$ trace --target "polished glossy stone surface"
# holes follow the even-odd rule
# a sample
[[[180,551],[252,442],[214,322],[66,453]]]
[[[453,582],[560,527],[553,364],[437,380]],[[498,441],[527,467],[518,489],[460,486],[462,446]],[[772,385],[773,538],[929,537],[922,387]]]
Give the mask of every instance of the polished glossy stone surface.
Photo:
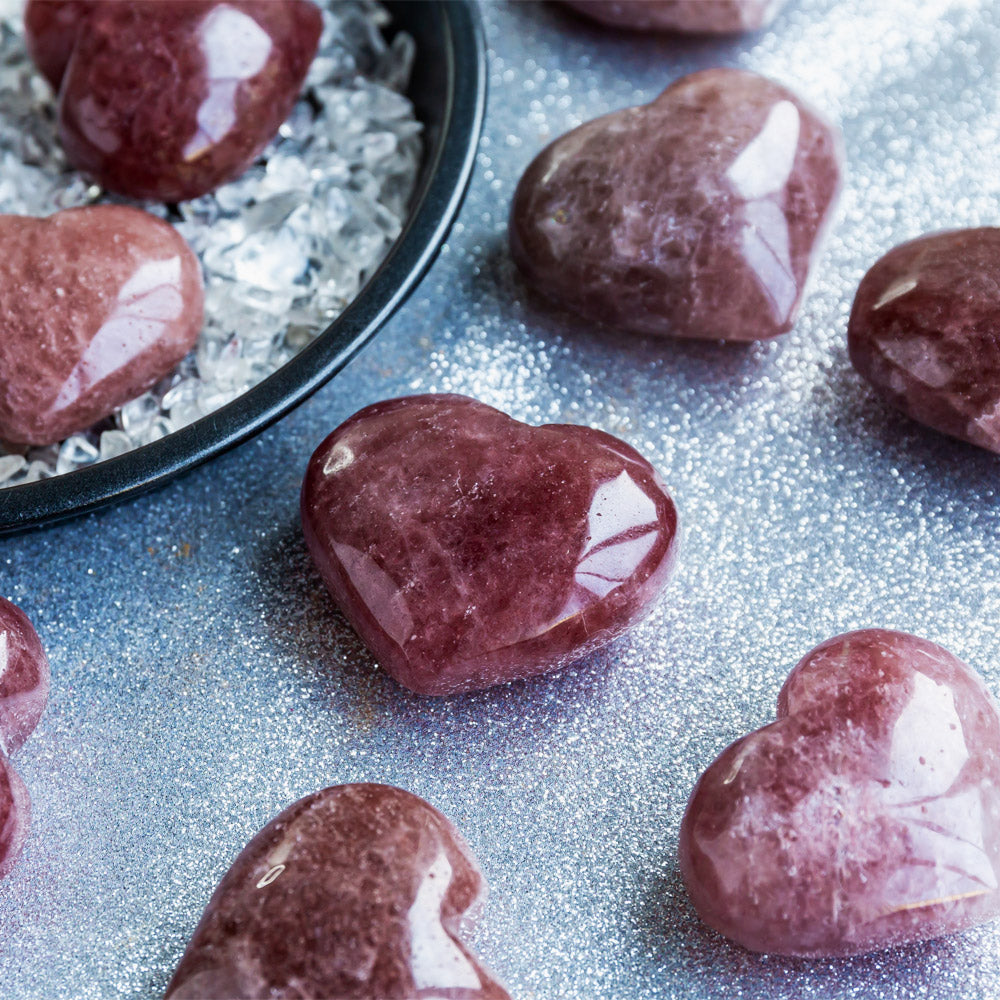
[[[941,646],[905,633],[870,629],[832,638],[812,651],[792,670],[778,697],[777,721],[730,745],[703,774],[691,796],[681,829],[681,868],[691,898],[703,921],[751,950],[812,957],[854,954],[927,939],[965,928],[1000,914],[1000,714],[981,678]]]
[[[0,438],[15,444],[49,444],[90,426],[164,377],[191,350],[203,322],[203,290],[197,258],[173,228],[150,214],[129,207],[104,205],[61,211],[46,219],[0,215],[0,312],[5,332],[0,341]]]
[[[0,878],[9,873],[21,853],[29,828],[31,808],[30,798],[26,787],[8,759],[8,755],[20,748],[36,726],[47,701],[49,686],[49,664],[39,638],[27,616],[15,605],[0,596]]]
[[[380,783],[333,786],[294,803],[260,831],[241,853],[213,895],[167,990],[167,1000],[272,1000],[307,997],[340,1000],[509,1000],[508,994],[479,963],[462,939],[485,898],[486,884],[463,838],[445,817],[418,796]]]
[[[527,426],[471,398],[447,394],[406,397],[368,406],[327,436],[311,458],[302,491],[302,522],[310,552],[335,600],[386,671],[417,693],[443,695],[480,688],[555,669],[604,645],[650,610],[671,569],[677,526],[675,506],[654,468],[627,444],[597,429],[570,425]]]
[[[788,89],[759,75],[735,69],[710,69],[679,79],[650,104],[614,112],[584,124],[553,142],[527,168],[514,195],[509,234],[513,257],[529,284],[541,293],[592,320],[637,333],[741,341],[768,339],[791,329],[840,188],[843,151],[837,130]]]
[[[855,368],[895,407],[929,427],[997,453],[1000,448],[1000,228],[975,228],[929,234],[895,247],[868,270],[857,291],[848,327],[849,353]]]
[[[28,617],[15,605],[0,596],[0,751],[8,755],[19,749],[34,730],[44,710],[49,690],[49,665],[38,636]]]
[[[40,69],[59,84],[60,136],[70,162],[113,191],[142,199],[172,201],[194,198],[240,175],[274,136],[296,99],[317,48],[321,27],[320,11],[308,0],[171,0],[167,2],[116,2],[81,5],[71,0],[63,12],[53,0],[33,0],[25,17],[31,46],[38,55]]]
[[[561,0],[568,6],[598,22],[616,27],[643,30],[670,31],[699,34],[730,34],[758,30],[771,22],[785,0]]]

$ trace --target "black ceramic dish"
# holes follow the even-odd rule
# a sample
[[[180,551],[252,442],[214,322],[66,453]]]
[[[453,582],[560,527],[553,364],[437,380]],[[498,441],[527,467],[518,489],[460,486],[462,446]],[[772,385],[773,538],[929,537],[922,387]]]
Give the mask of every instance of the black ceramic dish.
[[[334,376],[379,329],[412,291],[433,260],[458,211],[468,185],[485,108],[486,64],[481,21],[474,0],[391,0],[385,4],[393,16],[393,28],[409,32],[416,40],[418,57],[408,93],[425,128],[425,149],[410,218],[384,261],[353,302],[320,336],[271,376],[223,408],[158,441],[115,458],[53,478],[0,490],[0,535],[75,516],[143,493],[249,439],[292,409]]]

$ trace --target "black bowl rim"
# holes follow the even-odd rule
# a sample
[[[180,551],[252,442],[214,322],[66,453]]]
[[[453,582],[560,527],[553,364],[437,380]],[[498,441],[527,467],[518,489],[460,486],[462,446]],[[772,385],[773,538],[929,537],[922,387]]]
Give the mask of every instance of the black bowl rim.
[[[437,6],[444,29],[444,47],[448,85],[440,132],[408,220],[385,259],[353,301],[327,329],[277,371],[227,405],[153,443],[73,472],[20,486],[0,488],[0,535],[49,524],[132,498],[157,487],[251,438],[285,415],[333,377],[367,343],[413,291],[434,260],[461,206],[471,177],[486,105],[487,62],[482,23],[476,0],[425,0],[426,6]]]

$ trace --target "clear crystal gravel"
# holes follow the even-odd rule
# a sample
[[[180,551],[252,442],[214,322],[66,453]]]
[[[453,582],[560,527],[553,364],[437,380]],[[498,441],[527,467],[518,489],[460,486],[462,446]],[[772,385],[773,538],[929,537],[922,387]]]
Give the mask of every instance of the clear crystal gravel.
[[[1000,924],[921,946],[845,961],[792,961],[749,954],[699,926],[681,888],[676,855],[679,822],[696,775],[733,739],[773,718],[775,696],[790,667],[821,639],[870,624],[916,632],[943,645],[980,672],[1000,695],[1000,512],[997,458],[938,435],[887,409],[850,369],[845,324],[856,284],[891,245],[930,229],[996,223],[1000,135],[1000,4],[970,0],[796,0],[762,36],[726,42],[680,42],[592,27],[547,3],[504,3],[484,7],[491,52],[490,107],[474,184],[445,250],[416,294],[341,376],[265,435],[144,499],[39,533],[0,540],[0,591],[29,612],[49,650],[54,682],[49,710],[15,761],[36,808],[25,858],[0,888],[0,978],[9,997],[147,998],[160,994],[214,886],[251,834],[294,799],[331,783],[366,780],[393,782],[429,800],[464,831],[492,886],[475,947],[519,1000],[985,998],[1000,995]],[[298,529],[298,489],[308,456],[326,433],[361,406],[387,396],[438,389],[470,393],[523,419],[590,422],[626,439],[661,469],[685,524],[676,572],[658,611],[627,637],[563,674],[445,702],[408,695],[376,669],[323,593]],[[843,122],[849,166],[841,217],[796,329],[775,343],[747,348],[623,338],[590,328],[525,293],[506,252],[506,212],[518,175],[547,140],[593,115],[655,96],[676,75],[718,63],[774,75]]]
[[[390,22],[386,10],[371,0],[324,4],[324,31],[300,101],[258,163],[238,179],[212,193],[181,204],[177,215],[160,203],[142,206],[170,220],[199,256],[204,274],[206,323],[196,348],[175,372],[90,431],[74,435],[58,445],[5,455],[0,445],[0,488],[47,478],[145,445],[223,406],[273,372],[330,323],[354,297],[401,231],[419,160],[421,127],[403,94],[414,56],[412,38],[401,32],[389,46],[379,30]],[[53,93],[25,53],[19,0],[0,0],[0,213],[45,216],[58,209],[110,200],[68,166],[57,136]]]

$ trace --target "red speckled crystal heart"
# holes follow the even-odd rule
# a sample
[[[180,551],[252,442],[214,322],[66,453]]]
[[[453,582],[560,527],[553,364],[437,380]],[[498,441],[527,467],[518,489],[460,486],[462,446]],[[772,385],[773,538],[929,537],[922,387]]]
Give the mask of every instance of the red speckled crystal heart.
[[[1000,449],[1000,228],[980,228],[931,234],[900,245],[881,258],[867,273],[858,288],[849,323],[848,338],[850,358],[855,367],[889,402],[918,422],[997,453]]]
[[[192,349],[203,322],[203,293],[198,260],[182,238],[167,224],[143,211],[121,206],[98,206],[62,211],[46,219],[0,216],[0,311],[5,335],[0,340],[0,440],[39,445],[55,442],[86,428],[153,385]]]
[[[692,794],[681,828],[681,867],[692,901],[703,920],[740,944],[757,951],[806,956],[848,955],[921,940],[969,927],[1000,913],[1000,714],[979,677],[942,647],[908,634],[874,629],[832,638],[808,654],[793,670],[778,696],[778,720],[729,746],[703,774]]]
[[[727,34],[758,30],[771,22],[785,0],[656,0],[562,0],[565,4],[596,21],[616,27],[644,30],[660,30],[703,34]]]
[[[58,88],[60,136],[70,162],[112,190],[140,199],[172,201],[194,198],[240,175],[273,137],[295,101],[316,51],[322,24],[318,9],[307,0],[171,0],[167,2],[81,3],[77,0],[33,0],[26,13],[28,44],[40,68]]]
[[[543,294],[591,319],[637,333],[745,341],[770,338],[791,329],[840,186],[842,154],[838,132],[789,90],[756,74],[730,69],[712,69],[681,78],[649,105],[618,111],[585,124],[555,141],[532,162],[520,181],[513,202],[509,236],[514,259],[531,285]]]
[[[8,755],[20,747],[37,725],[47,701],[49,686],[49,665],[37,634],[25,614],[10,602],[0,597],[0,878],[9,873],[21,851],[28,832],[30,817],[30,799],[26,788],[8,760]]]
[[[217,888],[168,988],[167,1000],[202,1000],[207,997],[247,1000],[313,997],[340,1000],[412,1000],[419,997],[459,1000],[509,1000],[508,995],[463,944],[460,931],[485,896],[485,884],[464,840],[445,817],[415,795],[386,785],[359,784],[333,787],[300,800],[275,818],[247,845]]]
[[[475,400],[455,395],[428,395],[392,400],[362,409],[320,444],[309,465],[302,492],[303,529],[312,555],[333,597],[384,668],[402,684],[422,694],[446,694],[479,688],[557,668],[605,643],[647,612],[668,577],[678,523],[674,505],[653,468],[628,445],[602,432],[569,424],[531,427]]]

